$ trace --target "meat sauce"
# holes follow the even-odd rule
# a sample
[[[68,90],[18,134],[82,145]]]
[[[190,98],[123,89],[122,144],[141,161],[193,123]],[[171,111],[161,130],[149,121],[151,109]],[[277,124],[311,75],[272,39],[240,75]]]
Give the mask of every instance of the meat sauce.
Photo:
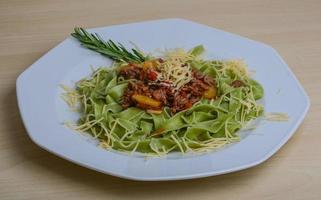
[[[153,113],[160,113],[163,107],[169,107],[173,114],[189,108],[195,103],[199,101],[202,98],[212,99],[216,97],[216,89],[217,91],[215,80],[195,69],[192,69],[192,80],[175,91],[172,85],[167,81],[161,81],[157,80],[158,72],[156,66],[152,64],[150,67],[144,68],[145,65],[129,64],[120,70],[119,75],[126,79],[131,79],[123,95],[121,103],[122,107],[126,108],[134,106],[144,109]]]

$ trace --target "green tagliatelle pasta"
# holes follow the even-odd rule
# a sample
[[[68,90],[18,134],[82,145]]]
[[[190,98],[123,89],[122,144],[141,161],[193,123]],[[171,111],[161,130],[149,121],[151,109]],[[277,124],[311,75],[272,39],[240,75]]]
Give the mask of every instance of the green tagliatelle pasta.
[[[77,125],[76,129],[80,131],[84,131],[89,133],[99,140],[102,147],[116,149],[116,150],[157,154],[166,154],[173,151],[178,151],[185,152],[192,151],[201,152],[219,148],[229,143],[238,141],[239,137],[236,132],[246,125],[250,121],[260,116],[263,112],[263,107],[257,104],[257,100],[262,98],[263,94],[263,89],[259,83],[249,77],[243,62],[239,61],[208,61],[197,59],[193,59],[190,63],[192,67],[196,68],[202,72],[214,78],[216,82],[218,90],[218,98],[210,100],[203,99],[196,103],[189,109],[172,115],[168,108],[164,108],[162,114],[150,114],[141,109],[134,107],[130,107],[124,110],[120,104],[121,98],[128,84],[128,80],[121,79],[117,73],[117,68],[111,69],[105,68],[101,68],[95,71],[90,79],[83,79],[76,84],[76,90],[72,93],[77,95],[81,106],[80,112],[81,116]],[[231,83],[236,80],[241,80],[245,85],[241,87],[232,87]],[[161,136],[154,134],[159,131],[163,132]]]

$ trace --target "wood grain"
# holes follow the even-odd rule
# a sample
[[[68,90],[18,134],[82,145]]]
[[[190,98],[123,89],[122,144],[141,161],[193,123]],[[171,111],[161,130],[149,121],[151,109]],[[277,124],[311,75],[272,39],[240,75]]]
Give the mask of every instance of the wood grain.
[[[161,1],[149,0],[132,1],[128,0],[108,1],[100,0],[90,1],[64,0],[48,1],[18,1],[0,0],[0,149],[0,199],[158,199],[265,199],[321,199],[321,151],[320,128],[321,106],[321,65],[321,0],[278,0],[273,1],[267,0],[258,1],[254,0],[219,0],[215,1],[205,0],[196,1],[188,0],[165,0]],[[18,75],[38,58],[65,38],[75,25],[93,27],[155,19],[172,17],[186,18],[270,44],[277,49],[297,76],[311,98],[312,106],[304,122],[294,136],[279,152],[266,162],[256,167],[235,173],[196,180],[168,182],[138,182],[123,180],[86,169],[63,160],[39,148],[29,139],[23,126],[17,108],[15,89],[15,81]]]

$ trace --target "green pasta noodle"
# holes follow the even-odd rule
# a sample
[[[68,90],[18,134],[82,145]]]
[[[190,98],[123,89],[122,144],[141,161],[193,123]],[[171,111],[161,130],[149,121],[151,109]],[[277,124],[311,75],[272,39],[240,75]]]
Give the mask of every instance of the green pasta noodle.
[[[193,59],[188,61],[192,67],[211,77],[216,81],[218,97],[215,99],[202,99],[193,105],[191,108],[172,114],[167,107],[164,107],[162,113],[158,114],[149,113],[137,107],[130,107],[126,109],[122,107],[120,102],[124,92],[128,85],[128,81],[119,77],[117,65],[115,68],[108,68],[102,67],[93,72],[92,76],[77,82],[73,94],[77,94],[80,106],[79,112],[81,116],[76,127],[77,130],[87,132],[97,139],[104,148],[130,152],[139,152],[149,154],[164,155],[170,152],[179,151],[183,153],[191,151],[200,152],[204,152],[220,148],[227,144],[238,141],[240,139],[237,133],[243,127],[250,121],[255,119],[263,114],[263,106],[256,102],[263,97],[264,93],[262,86],[256,81],[249,77],[246,71],[246,66],[239,65],[245,65],[242,61],[224,60],[203,60],[194,55]],[[203,46],[197,46],[188,53],[200,55],[204,50]],[[245,84],[241,87],[232,87],[231,84],[236,80],[240,80]]]

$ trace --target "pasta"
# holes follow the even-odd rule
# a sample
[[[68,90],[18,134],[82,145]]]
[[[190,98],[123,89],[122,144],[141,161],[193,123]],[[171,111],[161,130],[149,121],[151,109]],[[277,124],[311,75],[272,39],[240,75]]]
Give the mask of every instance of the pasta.
[[[81,116],[75,129],[81,131],[88,132],[100,142],[100,146],[107,149],[112,149],[129,152],[139,152],[147,154],[165,155],[171,152],[178,151],[183,153],[192,151],[199,152],[205,152],[223,147],[224,145],[241,140],[236,132],[243,127],[250,121],[255,119],[263,114],[263,106],[256,102],[263,97],[263,88],[258,82],[250,78],[247,72],[246,65],[243,61],[235,60],[204,60],[197,57],[198,50],[193,49],[187,53],[191,55],[187,58],[188,67],[196,69],[215,80],[217,89],[217,97],[212,99],[203,98],[187,109],[179,112],[173,113],[167,106],[163,107],[160,113],[150,113],[143,109],[136,107],[123,108],[121,104],[122,97],[131,80],[119,76],[119,69],[121,64],[112,69],[103,67],[98,69],[89,78],[80,80],[77,84],[74,91],[68,91],[67,95],[71,93],[72,104],[77,97],[80,106],[79,112]],[[169,68],[172,66],[166,63],[161,66]],[[190,80],[190,75],[186,75],[186,80]],[[181,82],[175,79],[178,86]],[[175,56],[183,54],[176,52]],[[233,87],[233,84],[238,86]]]

